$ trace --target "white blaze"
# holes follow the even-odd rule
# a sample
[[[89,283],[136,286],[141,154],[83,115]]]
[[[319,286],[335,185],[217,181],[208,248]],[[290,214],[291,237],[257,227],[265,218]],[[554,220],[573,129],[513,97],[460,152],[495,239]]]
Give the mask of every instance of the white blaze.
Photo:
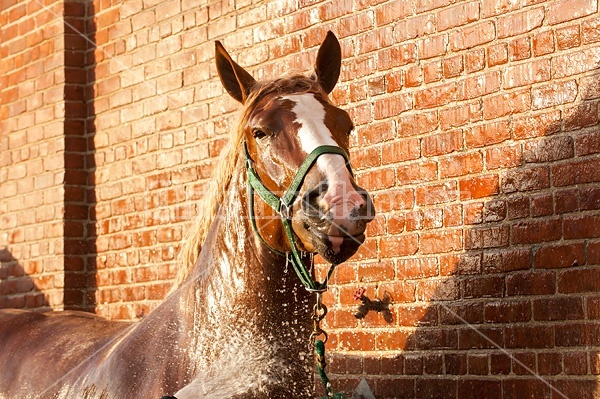
[[[330,131],[325,124],[325,117],[326,117],[324,105],[315,98],[314,94],[297,94],[282,97],[295,103],[292,109],[296,116],[295,122],[301,125],[298,134],[303,151],[307,154],[309,154],[318,147],[324,145],[339,146],[334,140]],[[350,174],[345,164],[345,160],[341,155],[335,154],[323,154],[317,160],[317,165],[319,169],[326,177],[329,185],[345,183],[349,183]]]

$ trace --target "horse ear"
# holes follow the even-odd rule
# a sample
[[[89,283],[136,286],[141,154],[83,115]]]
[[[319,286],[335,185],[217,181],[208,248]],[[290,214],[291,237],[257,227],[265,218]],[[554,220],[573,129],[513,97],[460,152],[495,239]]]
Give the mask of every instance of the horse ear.
[[[253,77],[233,60],[219,41],[215,41],[215,45],[217,70],[223,86],[232,97],[241,103],[244,103],[256,81]]]
[[[332,91],[336,84],[340,74],[341,64],[341,47],[339,42],[335,35],[329,30],[318,52],[315,67],[315,74],[323,89],[328,93]]]

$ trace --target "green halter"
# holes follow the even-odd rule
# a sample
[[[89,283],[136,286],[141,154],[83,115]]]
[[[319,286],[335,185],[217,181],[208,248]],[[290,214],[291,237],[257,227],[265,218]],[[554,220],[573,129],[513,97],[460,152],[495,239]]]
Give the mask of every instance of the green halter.
[[[312,292],[325,291],[327,287],[327,283],[336,265],[331,266],[325,281],[321,283],[314,280],[304,264],[300,253],[295,243],[294,235],[291,223],[291,208],[306,175],[321,154],[341,154],[349,165],[349,158],[347,154],[341,147],[328,145],[319,146],[310,153],[298,169],[288,189],[281,198],[272,192],[261,182],[260,178],[252,166],[253,162],[244,143],[245,151],[247,176],[248,180],[248,194],[251,220],[253,229],[264,244],[276,253],[287,258],[292,265],[300,280],[307,290]],[[284,253],[275,249],[268,245],[258,231],[254,210],[254,191],[256,191],[263,201],[271,207],[280,217],[291,249],[291,253]]]

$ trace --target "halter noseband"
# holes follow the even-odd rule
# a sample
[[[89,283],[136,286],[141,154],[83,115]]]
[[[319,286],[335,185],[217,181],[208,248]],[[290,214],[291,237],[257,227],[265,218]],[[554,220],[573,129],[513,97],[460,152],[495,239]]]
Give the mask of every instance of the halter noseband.
[[[250,212],[250,217],[253,229],[263,243],[274,252],[282,256],[286,256],[287,260],[291,263],[302,283],[309,292],[321,292],[327,290],[327,283],[336,265],[331,265],[326,279],[321,283],[314,280],[302,260],[300,252],[296,246],[291,221],[291,207],[298,195],[298,191],[309,171],[320,155],[327,154],[337,154],[343,156],[349,166],[349,158],[346,152],[339,146],[324,145],[316,148],[307,156],[297,171],[289,187],[281,198],[276,195],[265,186],[252,166],[253,162],[244,142],[248,188],[248,193]],[[291,253],[284,253],[271,247],[258,232],[254,210],[254,191],[256,191],[263,201],[271,207],[280,217],[291,249]]]

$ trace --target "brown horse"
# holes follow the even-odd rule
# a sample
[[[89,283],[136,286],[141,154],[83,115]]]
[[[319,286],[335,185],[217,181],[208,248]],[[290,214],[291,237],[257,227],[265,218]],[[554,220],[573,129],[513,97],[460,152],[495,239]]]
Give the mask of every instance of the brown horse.
[[[216,43],[216,65],[224,88],[245,107],[239,127],[232,136],[217,177],[216,194],[207,200],[207,211],[189,239],[183,258],[184,278],[160,306],[141,321],[134,323],[108,321],[90,314],[71,311],[44,313],[10,310],[0,311],[0,399],[47,398],[159,398],[164,395],[176,395],[178,399],[212,397],[311,397],[312,386],[311,355],[307,341],[311,331],[311,292],[325,289],[324,285],[313,281],[309,254],[316,253],[335,265],[353,255],[364,240],[364,231],[374,212],[369,195],[356,185],[347,160],[348,138],[353,126],[348,114],[330,103],[328,97],[339,76],[341,57],[340,45],[331,31],[319,49],[314,73],[310,78],[297,75],[259,84],[231,58],[220,43]]]

